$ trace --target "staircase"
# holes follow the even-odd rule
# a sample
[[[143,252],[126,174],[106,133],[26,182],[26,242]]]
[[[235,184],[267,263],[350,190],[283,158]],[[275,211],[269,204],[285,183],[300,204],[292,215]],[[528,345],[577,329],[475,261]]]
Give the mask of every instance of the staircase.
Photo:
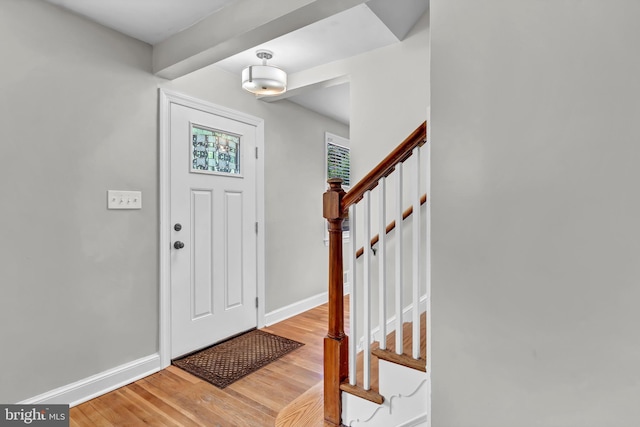
[[[428,157],[425,121],[381,162],[347,193],[341,188],[341,179],[331,179],[323,200],[323,213],[328,222],[329,234],[329,323],[324,345],[324,418],[327,425],[366,426],[428,426],[430,382],[427,370],[428,289],[427,222]],[[349,302],[349,336],[345,331],[343,296],[345,260],[348,266],[348,276],[351,287]],[[349,245],[345,257],[343,253],[343,221],[349,217]]]

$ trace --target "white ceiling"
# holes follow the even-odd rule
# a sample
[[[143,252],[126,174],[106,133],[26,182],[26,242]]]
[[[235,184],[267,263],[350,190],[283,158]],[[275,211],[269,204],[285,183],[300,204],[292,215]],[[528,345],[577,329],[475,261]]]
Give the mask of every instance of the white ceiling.
[[[248,65],[260,63],[255,53],[257,49],[266,49],[274,52],[274,58],[268,62],[285,70],[289,73],[294,73],[323,64],[343,59],[384,46],[398,42],[397,38],[365,4],[361,4],[338,14],[329,17],[297,30],[220,61],[216,65],[228,71],[239,75],[243,68]]]
[[[312,110],[343,123],[349,125],[350,109],[350,88],[348,83],[332,86],[317,90],[309,91],[288,99],[304,107]]]
[[[428,6],[428,0],[370,0],[367,4],[362,4],[236,54],[220,61],[213,65],[240,76],[241,70],[248,65],[259,63],[255,55],[256,49],[267,49],[274,52],[274,58],[269,63],[280,67],[289,73],[295,73],[323,64],[343,59],[397,42],[402,39]],[[45,0],[120,32],[153,45],[167,39],[230,4],[242,0]],[[349,84],[341,85],[300,93],[287,99],[308,108],[347,124],[349,123]]]
[[[335,15],[334,15],[225,59],[214,65],[240,76],[242,69],[251,64],[257,64],[261,62],[256,56],[256,49],[266,49],[272,51],[275,55],[268,63],[277,66],[290,73],[294,73],[327,63],[340,60],[398,42],[396,37],[366,5],[362,4]],[[350,120],[350,98],[349,83],[305,92],[287,99],[300,105],[348,125]]]
[[[153,45],[189,27],[203,18],[215,12],[235,0],[44,0],[50,3],[55,4],[129,36]]]

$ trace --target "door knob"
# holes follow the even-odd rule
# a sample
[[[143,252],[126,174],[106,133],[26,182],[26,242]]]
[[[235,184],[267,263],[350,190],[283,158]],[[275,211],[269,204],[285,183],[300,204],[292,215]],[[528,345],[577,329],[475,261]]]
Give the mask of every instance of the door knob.
[[[184,243],[180,241],[176,241],[173,246],[174,246],[175,249],[180,249],[184,248]]]

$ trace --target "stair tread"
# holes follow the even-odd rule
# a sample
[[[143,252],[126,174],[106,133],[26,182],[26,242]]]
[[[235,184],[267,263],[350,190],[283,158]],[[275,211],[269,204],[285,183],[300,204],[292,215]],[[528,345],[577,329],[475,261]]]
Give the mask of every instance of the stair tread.
[[[422,359],[415,359],[410,355],[405,353],[400,355],[390,350],[384,349],[376,349],[372,350],[372,355],[374,355],[380,359],[424,372],[426,372],[426,360]]]
[[[412,355],[412,322],[405,322],[403,325],[403,354]],[[420,358],[426,360],[426,314],[424,311],[420,317]],[[396,331],[394,330],[388,333],[386,341],[386,348],[391,349],[395,349],[395,341]],[[372,345],[372,350],[377,349],[379,345],[378,341]]]
[[[372,354],[371,363],[370,389],[379,395],[379,378],[378,371],[380,358],[391,362],[398,363],[426,373],[426,313],[421,313],[421,322],[420,333],[421,339],[420,350],[421,356],[418,360],[411,358],[412,350],[412,322],[405,322],[403,325],[403,348],[404,354],[396,359],[386,353],[396,353],[392,350],[379,350],[379,342],[374,342],[371,347]],[[356,386],[362,389],[363,381],[363,351],[357,355],[356,364]],[[395,329],[387,335],[386,349],[395,349]],[[341,384],[342,391],[351,392],[351,390],[345,390]]]
[[[381,404],[384,402],[384,398],[378,391],[371,389],[367,390],[357,385],[352,385],[347,382],[341,384],[340,387],[341,390],[362,398],[370,401],[377,404]]]

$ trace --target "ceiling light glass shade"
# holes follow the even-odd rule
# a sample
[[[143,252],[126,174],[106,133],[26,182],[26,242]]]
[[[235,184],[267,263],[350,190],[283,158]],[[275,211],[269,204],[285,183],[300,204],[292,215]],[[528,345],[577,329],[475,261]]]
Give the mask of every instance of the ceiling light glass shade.
[[[253,65],[245,68],[242,72],[242,87],[249,92],[259,95],[277,95],[285,92],[287,84],[287,73],[278,67],[267,65]]]

